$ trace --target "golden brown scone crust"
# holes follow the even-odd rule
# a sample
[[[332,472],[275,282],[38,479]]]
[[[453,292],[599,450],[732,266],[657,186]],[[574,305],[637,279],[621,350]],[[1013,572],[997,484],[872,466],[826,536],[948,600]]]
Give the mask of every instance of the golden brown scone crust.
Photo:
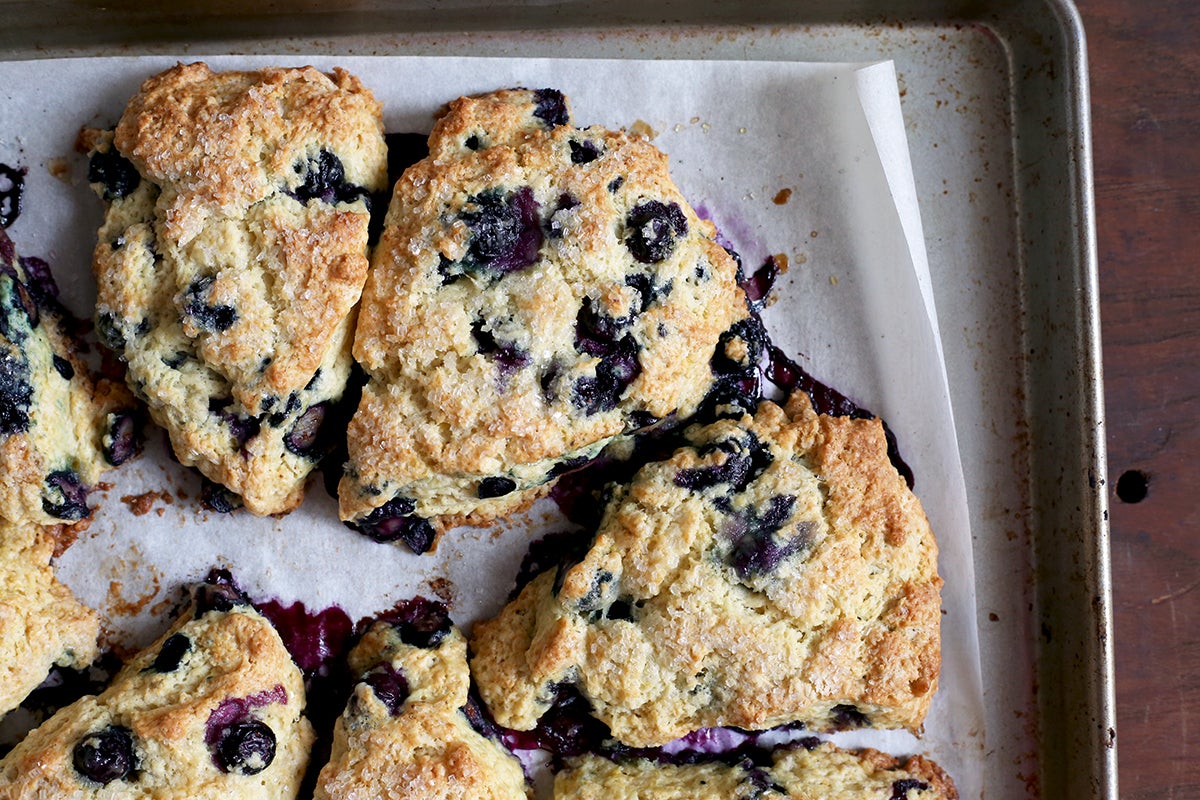
[[[0,520],[0,717],[20,704],[29,693],[45,679],[52,665],[78,669],[87,666],[96,657],[99,620],[96,613],[79,602],[66,587],[55,578],[51,564],[56,539],[50,529],[28,524],[16,525]]]
[[[616,762],[590,754],[574,761],[569,768],[556,775],[554,798],[564,800],[739,800],[925,800],[957,800],[958,794],[952,780],[937,764],[919,755],[901,760],[875,750],[848,751],[827,742],[813,747],[800,746],[777,749],[772,767],[756,767],[749,761],[734,765],[715,763],[684,765],[663,765],[644,759]]]
[[[301,675],[271,624],[248,605],[236,605],[226,611],[213,610],[180,619],[167,633],[127,664],[102,694],[84,698],[60,711],[31,733],[0,762],[0,799],[52,798],[294,798],[304,773],[314,733],[303,714],[305,694]],[[256,720],[270,728],[276,740],[275,757],[263,770],[251,775],[223,771],[217,764],[210,741],[222,722]],[[122,727],[131,734],[136,765],[132,774],[103,785],[82,776],[72,764],[76,745],[90,734]],[[190,642],[173,669],[162,671],[156,665],[168,639],[181,634]]]
[[[711,360],[719,336],[748,313],[734,261],[716,241],[712,224],[698,218],[669,178],[667,156],[643,139],[595,127],[579,129],[570,124],[562,95],[551,90],[509,90],[453,101],[430,135],[428,158],[409,168],[396,184],[380,244],[374,252],[355,337],[355,355],[370,377],[349,430],[349,464],[339,490],[342,519],[360,521],[390,502],[444,529],[448,520],[480,523],[509,512],[553,480],[564,463],[592,458],[612,439],[669,415],[690,416],[712,384]],[[633,212],[657,203],[663,216],[647,221]],[[628,241],[658,236],[655,252]]]
[[[783,408],[763,401],[756,414],[688,430],[689,442],[668,460],[643,466],[628,486],[615,487],[590,549],[582,562],[562,572],[540,574],[496,618],[474,627],[472,667],[484,699],[500,725],[530,730],[552,702],[556,684],[576,684],[618,740],[633,746],[657,746],[701,727],[730,726],[762,730],[799,719],[816,730],[858,725],[919,730],[937,685],[940,663],[940,585],[935,541],[920,504],[889,461],[880,422],[818,415],[800,392]]]
[[[112,465],[106,457],[110,432],[120,415],[131,412],[134,402],[121,383],[94,376],[80,354],[78,341],[72,336],[56,298],[48,297],[46,280],[30,274],[29,261],[18,256],[8,235],[0,230],[0,519],[27,525],[75,522],[90,518],[85,494]]]
[[[363,675],[337,724],[330,762],[321,770],[314,800],[357,800],[361,797],[422,800],[526,800],[527,788],[519,762],[505,748],[472,729],[462,710],[468,699],[469,678],[465,639],[455,627],[436,646],[425,648],[406,644],[391,623],[377,622],[351,653],[350,660],[355,672]],[[374,669],[403,677],[409,693],[395,713],[378,697],[368,678]]]
[[[339,69],[329,76],[312,68],[213,73],[204,63],[177,66],[146,81],[129,103],[114,133],[86,131],[82,143],[92,151],[92,185],[106,201],[107,213],[92,260],[98,284],[97,323],[103,337],[128,362],[130,385],[169,433],[178,458],[240,496],[254,514],[284,513],[299,503],[314,460],[286,438],[310,409],[327,405],[341,396],[349,373],[353,310],[367,275],[368,199],[386,184],[386,157],[380,106],[358,79]]]

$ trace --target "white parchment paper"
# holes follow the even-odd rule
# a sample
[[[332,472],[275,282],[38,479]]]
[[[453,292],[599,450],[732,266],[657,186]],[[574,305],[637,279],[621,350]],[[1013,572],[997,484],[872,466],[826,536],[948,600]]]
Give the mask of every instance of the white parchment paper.
[[[645,122],[671,157],[673,176],[693,205],[712,218],[752,271],[770,254],[785,254],[790,264],[764,317],[773,340],[814,375],[889,421],[938,538],[943,590],[943,669],[940,689],[920,740],[906,733],[863,731],[837,735],[840,744],[929,754],[953,775],[964,798],[982,797],[983,709],[966,496],[894,69],[891,64],[357,57],[303,59],[325,70],[340,65],[359,75],[383,103],[388,131],[428,132],[436,109],[455,96],[509,86],[556,87],[568,94],[576,124],[624,127]],[[495,528],[453,530],[432,556],[416,557],[402,548],[375,544],[338,523],[335,504],[315,482],[302,508],[282,519],[257,519],[244,512],[223,516],[200,509],[197,479],[168,460],[158,435],[152,433],[146,455],[109,476],[110,486],[92,496],[99,507],[92,526],[59,561],[59,574],[82,600],[103,613],[110,645],[143,645],[167,626],[164,614],[180,588],[217,565],[229,566],[253,597],[305,602],[310,609],[338,604],[356,619],[416,594],[442,595],[462,626],[499,611],[529,540],[562,526],[557,509],[547,501]],[[29,167],[24,212],[9,232],[21,253],[49,259],[70,307],[87,318],[95,295],[88,262],[102,210],[86,184],[86,160],[72,149],[80,127],[113,125],[141,80],[175,63],[173,58],[136,57],[0,63],[0,161]],[[216,69],[299,63],[295,57],[212,56],[205,59]],[[130,497],[161,491],[149,513],[135,515]]]

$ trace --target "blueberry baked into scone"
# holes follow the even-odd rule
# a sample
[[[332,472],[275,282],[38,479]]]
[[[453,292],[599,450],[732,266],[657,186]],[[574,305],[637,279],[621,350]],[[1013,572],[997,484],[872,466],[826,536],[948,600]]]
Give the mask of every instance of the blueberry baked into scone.
[[[666,460],[644,465],[627,485],[613,485],[599,527],[583,560],[541,573],[496,618],[474,626],[472,667],[482,697],[501,726],[530,730],[566,684],[574,684],[620,743],[655,747],[702,727],[733,726],[756,731],[799,720],[815,731],[864,726],[920,730],[937,684],[940,668],[940,596],[936,544],[920,504],[888,459],[880,422],[815,414],[806,394],[795,393],[784,408],[765,400],[754,414],[687,429],[687,444]]]
[[[576,759],[569,768],[555,775],[554,796],[557,800],[766,800],[957,800],[958,793],[951,779],[936,763],[918,755],[901,760],[876,750],[849,751],[810,738],[765,754],[763,759],[746,758],[730,762],[707,758],[691,763],[672,764],[644,758],[610,760],[593,754]]]
[[[54,575],[51,564],[56,542],[55,527],[12,523],[0,520],[0,717],[19,705],[29,693],[45,680],[51,667],[84,668],[96,658],[99,618],[95,612],[80,603]]]
[[[613,440],[668,419],[690,417],[713,385],[712,360],[720,336],[749,314],[734,260],[717,242],[712,224],[697,217],[669,177],[667,156],[642,138],[597,127],[575,128],[560,91],[506,90],[454,101],[432,129],[428,157],[407,169],[396,185],[362,300],[353,352],[369,377],[348,431],[349,461],[339,488],[341,518],[378,540],[402,540],[419,553],[429,549],[449,524],[481,523],[528,504],[560,474],[588,461]]]
[[[273,628],[231,583],[216,574],[197,588],[191,609],[168,632],[124,666],[109,688],[97,696],[87,696],[63,709],[33,731],[0,761],[0,798],[229,798],[295,798],[304,773],[313,736],[310,724],[303,714],[305,695],[301,674]]]
[[[44,260],[19,256],[10,237],[0,228],[0,476],[0,518],[16,524],[50,524],[81,521],[91,516],[86,495],[105,470],[126,460],[136,451],[133,399],[121,383],[93,376],[81,355],[81,345],[71,324],[75,322],[58,300],[58,289]]]
[[[374,623],[348,657],[353,674],[361,676],[343,714],[336,724],[331,759],[319,775],[314,800],[354,800],[358,798],[500,800],[526,800],[528,790],[520,762],[498,742],[475,730],[469,719],[469,682],[466,641],[440,604],[417,598],[398,607],[387,619]]]
[[[322,423],[344,391],[352,362],[350,343],[356,306],[366,277],[370,195],[386,188],[386,154],[379,103],[357,78],[339,69],[330,76],[310,68],[213,73],[204,63],[177,66],[147,80],[129,102],[114,131],[85,131],[80,144],[90,151],[89,179],[107,207],[92,261],[98,286],[96,321],[102,340],[127,362],[127,382],[168,434],[177,459],[238,495],[248,510],[259,515],[288,512],[301,501],[306,478],[325,451]]]

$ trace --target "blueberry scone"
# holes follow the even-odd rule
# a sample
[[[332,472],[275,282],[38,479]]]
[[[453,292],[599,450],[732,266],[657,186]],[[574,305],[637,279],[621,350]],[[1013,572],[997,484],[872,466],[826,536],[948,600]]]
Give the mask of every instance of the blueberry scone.
[[[0,717],[14,708],[45,679],[52,666],[84,668],[96,657],[99,620],[95,612],[80,603],[64,585],[55,578],[50,564],[56,542],[53,528],[0,521]]]
[[[105,470],[128,459],[135,451],[133,400],[121,383],[93,377],[80,354],[80,346],[69,314],[57,300],[58,290],[47,265],[39,259],[19,256],[7,234],[0,229],[0,477],[0,518],[16,523],[50,524],[79,521],[91,516],[86,494]]]
[[[467,717],[469,678],[465,638],[451,623],[441,605],[417,599],[401,606],[389,621],[375,622],[349,656],[351,670],[360,677],[345,711],[336,724],[331,759],[321,771],[314,797],[321,800],[385,797],[399,799],[469,798],[473,800],[526,800],[527,788],[520,762],[498,743],[474,730]]]
[[[809,738],[798,745],[777,749],[762,765],[749,758],[727,764],[713,759],[675,765],[642,758],[612,761],[592,754],[576,760],[569,768],[555,775],[554,798],[589,800],[956,800],[959,796],[951,778],[934,762],[918,755],[901,760],[875,750],[849,751]]]
[[[379,104],[358,79],[339,69],[329,76],[311,68],[215,73],[200,63],[177,66],[146,81],[126,108],[114,132],[86,131],[81,144],[90,150],[89,179],[107,206],[93,260],[98,289],[96,320],[102,339],[128,363],[128,383],[168,433],[177,458],[240,496],[247,510],[260,515],[288,512],[300,502],[306,478],[325,449],[320,426],[344,390],[352,362],[350,347],[354,309],[366,278],[370,195],[386,186],[386,155]]]
[[[378,540],[403,540],[420,553],[433,545],[437,533],[453,523],[481,523],[528,503],[561,473],[591,459],[610,441],[668,418],[690,416],[711,388],[713,352],[721,335],[749,314],[733,258],[716,242],[713,224],[699,219],[669,178],[667,156],[643,139],[597,127],[574,128],[560,91],[508,90],[454,101],[432,130],[427,158],[407,169],[396,185],[363,298],[353,350],[369,378],[348,432],[349,461],[339,489],[341,517]]]
[[[501,726],[530,730],[564,684],[575,684],[619,741],[634,746],[656,746],[703,727],[731,726],[759,730],[798,720],[817,730],[866,726],[920,730],[937,683],[940,666],[940,588],[935,541],[920,504],[889,461],[880,422],[815,414],[806,395],[796,392],[784,409],[765,400],[754,414],[688,429],[688,443],[667,460],[641,467],[628,485],[614,485],[596,534],[581,562],[540,573],[497,618],[475,626],[473,670],[483,698]]]
[[[304,773],[313,736],[308,720],[302,714],[306,700],[301,676],[275,630],[230,583],[215,580],[199,586],[191,612],[125,666],[108,689],[67,706],[29,734],[0,763],[0,798],[217,798],[294,798]]]

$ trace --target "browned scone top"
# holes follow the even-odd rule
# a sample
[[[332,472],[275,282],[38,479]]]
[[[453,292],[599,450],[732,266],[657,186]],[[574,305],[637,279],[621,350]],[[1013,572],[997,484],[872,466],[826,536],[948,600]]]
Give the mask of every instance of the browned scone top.
[[[529,730],[549,707],[559,683],[574,683],[620,742],[635,746],[660,745],[701,727],[730,726],[759,730],[798,720],[815,730],[863,726],[920,730],[937,685],[940,668],[940,587],[935,540],[919,502],[890,462],[880,421],[817,415],[805,394],[796,393],[784,408],[764,401],[755,414],[688,430],[688,445],[668,459],[642,467],[629,485],[613,487],[596,535],[582,562],[537,576],[499,616],[474,628],[472,667],[482,695],[500,725]]]
[[[755,766],[750,760],[731,765],[718,762],[673,765],[638,759],[612,761],[592,754],[575,760],[567,769],[555,775],[555,800],[781,800],[956,800],[959,796],[952,779],[937,763],[918,755],[902,759],[871,749],[855,751],[841,749],[828,742],[817,744],[815,740],[802,740],[802,743],[777,749],[769,766]]]
[[[302,677],[274,628],[228,585],[206,584],[197,591],[196,604],[169,631],[130,661],[101,695],[85,697],[58,712],[31,733],[0,761],[0,798],[7,800],[42,798],[258,798],[265,800],[296,797],[314,735],[303,713],[306,698]]]
[[[527,503],[566,467],[594,456],[611,440],[673,415],[687,416],[695,410],[712,384],[711,360],[720,335],[748,314],[734,259],[716,242],[714,226],[696,215],[669,177],[667,156],[645,140],[625,133],[572,125],[562,93],[552,90],[506,90],[452,102],[429,138],[429,157],[408,169],[397,183],[364,294],[355,341],[355,355],[370,377],[349,430],[349,464],[339,492],[342,519],[372,524],[380,514],[396,512],[445,523],[485,521]]]
[[[341,396],[349,371],[353,312],[366,278],[370,196],[386,187],[386,156],[380,105],[358,79],[340,69],[328,75],[309,67],[213,73],[204,63],[179,65],[147,80],[128,104],[114,132],[86,131],[82,143],[92,151],[88,177],[108,208],[93,258],[98,287],[97,324],[104,341],[129,363],[129,383],[169,433],[178,459],[232,490],[256,514],[284,513],[299,503],[305,477],[316,460],[311,441],[327,406]]]
[[[52,665],[83,669],[97,656],[98,615],[94,611],[81,604],[54,575],[50,562],[56,545],[52,529],[26,523],[18,525],[0,520],[0,717],[18,706],[30,692],[45,680]]]

